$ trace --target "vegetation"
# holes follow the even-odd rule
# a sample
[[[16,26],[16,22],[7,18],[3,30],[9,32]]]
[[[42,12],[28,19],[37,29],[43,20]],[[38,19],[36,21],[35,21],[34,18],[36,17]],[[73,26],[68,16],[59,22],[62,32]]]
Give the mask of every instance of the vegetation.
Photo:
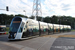
[[[70,31],[74,31],[75,32],[74,28],[73,30]]]
[[[48,23],[52,23],[65,25],[69,25],[73,28],[71,29],[75,29],[75,18],[74,18],[71,16],[66,16],[62,15],[64,16],[58,16],[54,15],[52,16],[47,16],[44,18],[40,17],[42,16],[37,16],[37,20],[40,21],[42,21]],[[16,16],[18,16],[28,18],[28,17],[29,16],[25,16],[20,14],[14,16],[14,15],[1,14],[0,15],[0,25],[9,25],[13,17],[14,18]],[[33,16],[29,17],[30,19],[34,19],[35,17],[36,16]]]
[[[9,27],[6,27],[6,31],[9,31]]]
[[[9,28],[10,27],[6,27],[6,34],[8,34]]]

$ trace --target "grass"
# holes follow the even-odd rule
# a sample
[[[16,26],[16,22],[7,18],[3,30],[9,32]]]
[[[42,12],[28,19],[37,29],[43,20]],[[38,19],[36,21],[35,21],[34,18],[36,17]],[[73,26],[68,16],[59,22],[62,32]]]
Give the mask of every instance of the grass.
[[[6,27],[6,31],[8,32],[9,31],[9,27]]]
[[[8,34],[8,32],[5,33]]]
[[[75,30],[71,30],[71,31],[75,31]]]
[[[6,27],[6,34],[8,34],[9,28],[10,27]]]

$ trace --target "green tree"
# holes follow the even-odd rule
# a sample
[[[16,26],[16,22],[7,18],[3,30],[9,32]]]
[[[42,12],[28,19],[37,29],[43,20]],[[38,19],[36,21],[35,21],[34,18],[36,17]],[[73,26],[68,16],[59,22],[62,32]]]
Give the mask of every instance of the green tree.
[[[32,16],[28,18],[33,19],[36,17],[32,15]]]
[[[59,23],[58,20],[58,16],[54,15],[53,15],[51,19],[51,22],[56,24]]]
[[[51,22],[51,18],[48,16],[44,18],[44,22],[50,23]]]
[[[37,18],[38,22],[39,21],[43,20],[43,17],[39,16]]]
[[[24,17],[24,15],[18,14],[19,15],[14,15],[17,16]]]

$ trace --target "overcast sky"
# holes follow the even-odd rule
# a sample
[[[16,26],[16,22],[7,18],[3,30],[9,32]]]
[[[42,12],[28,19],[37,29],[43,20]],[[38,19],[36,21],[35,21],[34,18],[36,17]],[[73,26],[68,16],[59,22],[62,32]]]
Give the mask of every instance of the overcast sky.
[[[41,3],[42,15],[43,16],[45,17],[46,16],[58,15],[62,15],[71,16],[75,17],[75,0],[41,0]],[[29,16],[33,15],[32,14],[33,0],[0,0],[0,9],[5,9],[7,5],[8,7],[9,5],[9,12],[2,10],[0,10],[0,13],[11,14],[15,14],[13,15],[17,14],[21,14],[25,15],[25,12],[22,11],[25,10],[26,11],[26,15]]]

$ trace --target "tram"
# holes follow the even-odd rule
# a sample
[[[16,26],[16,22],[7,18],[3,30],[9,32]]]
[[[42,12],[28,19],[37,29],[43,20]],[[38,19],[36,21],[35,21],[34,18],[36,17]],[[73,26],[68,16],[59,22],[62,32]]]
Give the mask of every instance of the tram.
[[[11,22],[9,30],[8,39],[11,40],[23,39],[27,39],[27,38],[36,36],[47,35],[48,33],[48,35],[52,32],[60,32],[61,30],[61,32],[65,31],[63,32],[68,31],[72,30],[71,29],[71,26],[67,25],[64,25],[54,24],[42,22],[31,19],[24,18],[20,17],[14,17]]]
[[[5,34],[6,34],[6,25],[0,25],[0,35]]]

